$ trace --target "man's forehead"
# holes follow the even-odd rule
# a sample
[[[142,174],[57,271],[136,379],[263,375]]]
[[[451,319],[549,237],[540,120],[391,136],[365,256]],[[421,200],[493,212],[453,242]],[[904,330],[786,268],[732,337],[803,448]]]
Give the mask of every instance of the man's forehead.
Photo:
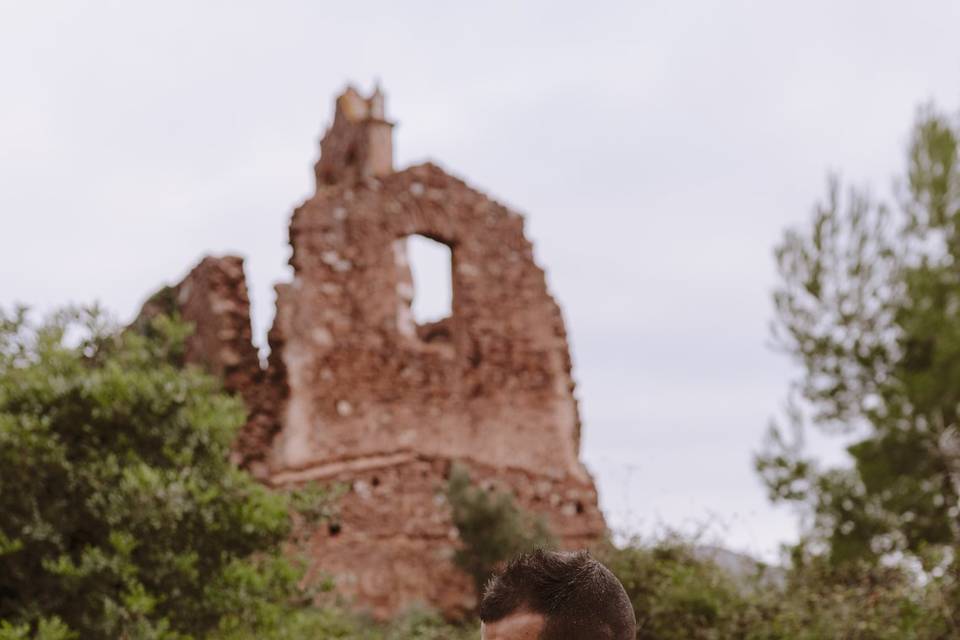
[[[537,640],[545,624],[545,619],[541,614],[525,611],[518,611],[498,621],[490,623],[481,623],[481,640]]]

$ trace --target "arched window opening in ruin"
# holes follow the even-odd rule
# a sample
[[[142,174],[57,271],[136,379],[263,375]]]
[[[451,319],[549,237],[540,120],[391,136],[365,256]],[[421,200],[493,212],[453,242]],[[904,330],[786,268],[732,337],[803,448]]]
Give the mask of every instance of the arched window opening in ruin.
[[[421,235],[411,235],[406,238],[407,252],[413,283],[413,299],[411,305],[415,322],[419,325],[427,325],[451,316],[452,300],[452,254],[449,246]]]
[[[448,245],[421,235],[411,235],[395,241],[395,254],[398,270],[398,327],[401,333],[428,343],[450,342],[450,327],[447,321],[452,312],[452,252]]]

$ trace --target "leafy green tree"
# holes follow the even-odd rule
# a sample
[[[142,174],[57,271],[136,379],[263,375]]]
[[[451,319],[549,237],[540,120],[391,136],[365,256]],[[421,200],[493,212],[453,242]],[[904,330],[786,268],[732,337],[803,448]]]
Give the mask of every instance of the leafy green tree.
[[[455,563],[473,578],[479,594],[499,563],[508,560],[519,553],[539,548],[556,547],[556,542],[546,523],[542,518],[525,511],[518,506],[510,493],[497,490],[488,491],[474,484],[465,468],[459,465],[453,465],[445,494],[452,510],[453,521],[458,530],[461,544],[454,557]]]
[[[844,195],[836,180],[831,181],[827,199],[816,207],[812,225],[804,231],[789,230],[776,252],[781,281],[774,294],[776,310],[774,333],[780,346],[802,366],[804,374],[795,387],[802,402],[788,410],[788,427],[772,426],[768,448],[757,460],[757,467],[774,499],[803,504],[810,515],[809,552],[826,551],[835,565],[909,556],[920,559],[928,570],[947,565],[960,546],[960,372],[960,171],[957,122],[929,108],[921,111],[911,139],[906,175],[892,203],[879,202],[861,190],[851,189]],[[850,439],[851,465],[826,469],[807,457],[802,448],[804,430],[810,425]]]
[[[267,489],[229,463],[229,447],[245,415],[240,401],[220,393],[219,382],[197,370],[178,367],[188,328],[162,316],[154,319],[148,335],[114,328],[97,309],[63,311],[38,326],[24,310],[0,315],[0,638],[27,637],[28,632],[44,639],[201,638],[214,628],[270,626],[300,594],[296,588],[301,572],[279,554],[279,546],[291,535],[290,497]]]

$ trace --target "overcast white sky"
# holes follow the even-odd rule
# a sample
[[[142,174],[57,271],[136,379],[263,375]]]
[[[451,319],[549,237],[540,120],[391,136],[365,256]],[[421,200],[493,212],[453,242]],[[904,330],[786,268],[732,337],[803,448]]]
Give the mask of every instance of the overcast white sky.
[[[797,535],[793,514],[770,508],[750,466],[768,420],[778,409],[794,369],[767,347],[774,273],[771,252],[785,226],[804,222],[831,169],[882,194],[901,165],[915,106],[930,99],[951,110],[960,107],[960,3],[949,0],[826,1],[487,2],[52,2],[0,1],[0,305],[24,302],[44,311],[67,302],[101,301],[122,319],[129,319],[150,291],[181,276],[206,252],[244,254],[260,340],[274,313],[272,283],[288,278],[286,228],[291,209],[311,193],[318,137],[332,116],[332,98],[351,80],[366,90],[380,77],[396,127],[397,165],[430,159],[527,215],[529,234],[567,318],[585,426],[584,457],[596,477],[610,524],[633,533],[710,522],[714,535],[733,548],[771,556],[778,544]]]

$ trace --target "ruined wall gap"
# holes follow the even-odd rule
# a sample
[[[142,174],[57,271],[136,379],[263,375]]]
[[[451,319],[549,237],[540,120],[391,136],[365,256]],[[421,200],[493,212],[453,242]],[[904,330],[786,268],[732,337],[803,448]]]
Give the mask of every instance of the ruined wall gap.
[[[453,270],[453,249],[447,244],[419,234],[413,234],[403,238],[413,282],[412,302],[413,316],[416,323],[420,325],[436,322],[448,318],[452,315],[453,284],[452,274]]]

